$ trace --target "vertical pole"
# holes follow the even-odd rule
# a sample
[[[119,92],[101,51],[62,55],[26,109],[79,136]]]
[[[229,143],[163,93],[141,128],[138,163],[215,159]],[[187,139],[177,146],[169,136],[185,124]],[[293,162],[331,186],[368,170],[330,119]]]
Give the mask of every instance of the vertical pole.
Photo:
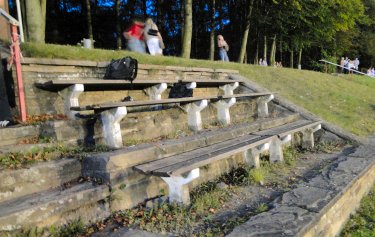
[[[20,37],[22,44],[24,41],[23,25],[21,9],[20,5],[20,1],[18,0],[16,0],[17,12],[18,21],[19,25]]]
[[[18,88],[19,104],[21,119],[22,122],[26,122],[26,109],[25,100],[24,89],[23,84],[21,67],[20,54],[19,40],[17,30],[17,25],[11,24],[12,43],[13,53],[13,58],[16,69],[17,82]]]

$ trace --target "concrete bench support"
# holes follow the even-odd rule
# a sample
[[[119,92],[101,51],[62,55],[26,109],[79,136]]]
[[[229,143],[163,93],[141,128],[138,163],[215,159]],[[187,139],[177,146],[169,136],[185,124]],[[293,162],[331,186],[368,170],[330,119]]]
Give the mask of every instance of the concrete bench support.
[[[206,100],[200,100],[202,101],[198,101],[191,103],[188,104],[183,107],[184,109],[188,114],[188,127],[194,131],[198,131],[202,129],[202,123],[201,114],[200,112],[208,105],[208,101]]]
[[[230,124],[230,115],[229,108],[235,104],[236,102],[236,98],[229,98],[231,99],[226,99],[220,100],[212,104],[216,107],[217,111],[218,120],[222,125],[226,125]]]
[[[272,140],[270,143],[270,152],[269,150],[270,156],[270,162],[281,162],[284,160],[283,157],[283,145],[290,141],[291,141],[291,136],[290,134],[280,138],[277,137],[273,139]]]
[[[167,84],[165,83],[161,83],[154,86],[150,87],[149,87],[145,89],[146,94],[149,96],[150,100],[161,100],[161,95],[167,88]]]
[[[182,176],[162,177],[161,178],[168,184],[169,190],[169,202],[176,202],[185,204],[189,204],[190,202],[190,198],[188,186],[186,184],[190,183],[193,180],[199,177],[200,171],[199,173],[199,168],[196,168],[189,172],[186,177]]]
[[[321,124],[319,124],[312,128],[307,129],[303,131],[302,132],[302,147],[305,148],[313,148],[314,146],[314,132],[315,132],[320,129],[321,129]]]
[[[188,83],[185,85],[187,89],[192,89],[196,88],[197,85],[196,82],[190,82],[192,83]]]
[[[258,117],[262,118],[267,117],[268,117],[269,114],[268,109],[268,102],[270,102],[274,97],[274,95],[270,95],[268,96],[263,96],[258,98],[257,101],[257,107]]]
[[[112,109],[102,112],[101,115],[102,125],[104,138],[107,145],[114,148],[119,148],[123,146],[123,144],[121,132],[120,121],[127,115],[127,111],[126,107],[120,107]]]
[[[269,149],[270,145],[269,143],[266,143],[250,149],[249,149],[244,152],[245,162],[250,166],[254,166],[252,167],[259,168],[260,166],[260,154],[265,151]]]
[[[227,84],[219,87],[220,89],[224,91],[224,95],[232,95],[235,93],[233,92],[239,85],[239,83],[238,82],[234,82],[236,83]]]
[[[65,115],[66,115],[71,119],[76,119],[75,114],[77,114],[77,112],[71,111],[70,108],[72,107],[79,106],[79,98],[80,94],[84,91],[84,85],[82,84],[75,84],[64,89],[59,92],[59,95],[63,97],[64,101],[64,107]]]

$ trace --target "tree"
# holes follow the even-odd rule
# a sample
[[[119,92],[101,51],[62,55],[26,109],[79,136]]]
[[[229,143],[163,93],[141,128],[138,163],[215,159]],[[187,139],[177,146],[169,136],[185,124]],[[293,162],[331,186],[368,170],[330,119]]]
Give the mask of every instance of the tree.
[[[25,0],[26,11],[27,35],[28,41],[33,42],[40,43],[44,43],[45,41],[46,16],[46,1],[48,0]]]
[[[115,0],[115,7],[116,21],[117,41],[116,39],[117,45],[117,49],[121,49],[122,45],[122,34],[121,27],[120,10],[120,6],[121,0]]]
[[[250,0],[248,3],[248,9],[246,17],[245,29],[243,33],[242,42],[240,51],[238,61],[239,63],[243,63],[247,47],[248,36],[250,28],[250,23],[253,6],[254,0]]]
[[[211,4],[211,23],[210,40],[210,54],[209,58],[212,62],[214,60],[215,46],[215,25],[216,27],[215,20],[215,13],[216,15],[215,6],[215,0],[212,0]]]
[[[182,51],[181,56],[184,58],[190,58],[191,49],[192,29],[192,0],[184,0],[184,21],[183,36]]]
[[[87,13],[86,11],[87,23],[88,33],[88,37],[92,42],[93,38],[93,29],[92,24],[91,7],[90,0],[86,0],[86,7]]]

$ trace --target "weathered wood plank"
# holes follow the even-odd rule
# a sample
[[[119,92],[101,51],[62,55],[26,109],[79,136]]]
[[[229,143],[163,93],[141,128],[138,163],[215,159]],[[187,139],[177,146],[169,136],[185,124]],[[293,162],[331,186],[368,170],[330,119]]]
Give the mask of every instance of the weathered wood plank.
[[[143,164],[135,167],[135,169],[149,174],[166,177],[180,175],[191,170],[228,157],[242,151],[244,151],[252,147],[263,144],[271,140],[275,136],[262,136],[247,135],[240,138],[233,139],[195,150],[190,152],[169,157]]]
[[[301,131],[307,128],[316,126],[317,125],[321,124],[321,121],[317,121],[313,122],[308,120],[298,120],[298,121],[288,124],[278,127],[254,133],[252,134],[261,135],[277,135],[280,137],[282,137],[286,135]]]
[[[169,79],[157,80],[137,79],[132,82],[128,80],[116,80],[92,79],[88,79],[80,80],[75,79],[71,80],[51,80],[44,82],[39,82],[35,84],[39,88],[52,91],[58,91],[75,84],[82,84],[85,86],[85,90],[90,90],[97,89],[95,90],[122,89],[141,89],[162,83],[172,84],[177,82],[186,83],[196,82],[198,87],[215,87],[236,82],[235,80],[231,80],[227,79],[223,80],[205,79],[183,79],[185,80]],[[238,82],[242,81],[237,81]]]

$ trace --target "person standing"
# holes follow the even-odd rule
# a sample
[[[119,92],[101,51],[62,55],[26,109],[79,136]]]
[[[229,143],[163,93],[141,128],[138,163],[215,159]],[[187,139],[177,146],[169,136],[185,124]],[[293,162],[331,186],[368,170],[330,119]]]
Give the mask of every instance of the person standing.
[[[359,65],[360,63],[358,58],[355,58],[354,63],[354,69],[358,71],[359,67]]]
[[[144,23],[137,19],[134,19],[132,25],[125,31],[123,33],[124,38],[127,40],[127,49],[131,51],[142,53],[146,53],[146,49],[145,46],[143,33],[144,29]]]
[[[165,48],[162,37],[158,29],[158,28],[151,18],[147,18],[145,24],[144,33],[144,37],[150,54],[153,55],[162,55],[163,53],[163,49]]]
[[[229,61],[229,58],[227,54],[227,51],[229,51],[229,46],[222,35],[218,35],[217,37],[217,41],[219,50],[219,56],[221,61]]]
[[[345,60],[344,57],[341,57],[340,64],[341,67],[340,68],[341,73],[344,73]]]

